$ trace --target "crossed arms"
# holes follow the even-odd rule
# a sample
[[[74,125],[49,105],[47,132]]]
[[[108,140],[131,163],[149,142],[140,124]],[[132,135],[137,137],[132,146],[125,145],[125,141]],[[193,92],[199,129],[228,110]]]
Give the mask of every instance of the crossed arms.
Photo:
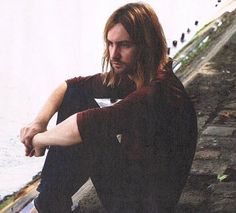
[[[67,89],[67,84],[68,83],[64,82],[51,94],[46,102],[32,123],[27,126],[22,128],[20,132],[20,141],[24,144],[25,148],[25,156],[40,156],[44,155],[45,150],[47,146],[54,145],[70,145],[81,142],[81,138],[76,123],[76,115],[71,116],[63,122],[48,131],[47,130],[47,126],[49,122],[52,117],[57,111],[63,100],[65,93]]]

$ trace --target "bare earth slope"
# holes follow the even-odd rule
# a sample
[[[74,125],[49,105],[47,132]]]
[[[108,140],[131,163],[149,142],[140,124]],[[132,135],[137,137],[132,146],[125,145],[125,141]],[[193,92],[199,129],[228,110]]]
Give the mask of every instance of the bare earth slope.
[[[183,81],[185,84],[188,92],[193,98],[198,115],[199,135],[199,139],[197,149],[190,176],[187,184],[180,200],[177,212],[204,213],[208,213],[212,212],[217,213],[236,213],[236,118],[236,10],[231,15],[231,25],[225,29],[223,24],[223,33],[212,42],[211,48],[206,50],[201,56],[201,60],[195,60],[185,69],[191,69],[190,74]]]

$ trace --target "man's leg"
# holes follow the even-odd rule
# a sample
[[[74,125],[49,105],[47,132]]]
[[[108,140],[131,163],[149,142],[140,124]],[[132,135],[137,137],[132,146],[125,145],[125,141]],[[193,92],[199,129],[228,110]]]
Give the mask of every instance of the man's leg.
[[[188,176],[192,161],[194,150],[194,144],[192,146],[181,149],[175,148],[176,152],[172,154],[168,150],[161,150],[155,155],[150,154],[147,158],[139,161],[135,160],[128,160],[122,150],[120,145],[111,140],[112,145],[108,144],[101,147],[99,152],[101,155],[95,163],[95,168],[92,172],[91,178],[94,184],[98,194],[107,212],[112,213],[119,213],[117,212],[128,213],[146,212],[155,213],[174,213],[178,201]]]
[[[124,175],[126,174],[125,169],[125,160],[122,156],[121,146],[120,145],[115,138],[113,139],[103,139],[108,143],[104,144],[97,148],[96,153],[96,159],[93,163],[91,174],[91,179],[96,189],[98,195],[103,206],[109,213],[113,213],[114,208],[115,209],[119,210],[120,206],[122,206],[123,199],[125,194],[123,189],[124,185],[122,180],[124,180]]]
[[[41,176],[41,182],[38,188],[39,193],[40,192],[39,196],[35,200],[35,206],[40,213],[66,213],[71,211],[71,207],[72,203],[71,197],[85,182],[88,179],[90,171],[89,172],[90,164],[90,155],[87,147],[82,144],[69,147],[50,147],[49,151],[47,155],[43,170]],[[98,107],[93,99],[88,97],[84,91],[79,91],[77,87],[71,87],[67,89],[67,90],[62,104],[58,112],[58,118],[57,123],[62,121],[74,113],[90,108]]]
[[[99,197],[105,209],[110,213],[120,213],[118,212],[127,213],[132,213],[145,212],[142,203],[142,199],[144,195],[143,188],[145,188],[143,164],[141,161],[131,161],[126,158],[122,150],[120,151],[120,147],[115,147],[117,151],[112,152],[114,148],[108,150],[108,152],[102,150],[103,156],[104,161],[101,168],[99,170],[95,170],[91,178],[94,184]],[[97,168],[100,166],[98,164]]]
[[[55,212],[62,213],[71,211],[72,202],[71,197],[81,186],[85,183],[89,176],[89,156],[85,156],[86,152],[83,147],[77,146],[65,148],[57,147],[53,147],[49,150],[43,170],[41,177],[41,182],[38,190],[40,193],[37,199],[35,199],[35,206],[40,212]]]

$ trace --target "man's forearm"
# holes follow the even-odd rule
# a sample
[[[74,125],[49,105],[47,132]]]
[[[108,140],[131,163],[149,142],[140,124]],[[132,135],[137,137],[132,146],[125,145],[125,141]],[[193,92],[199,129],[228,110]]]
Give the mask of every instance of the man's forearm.
[[[50,96],[36,117],[33,121],[33,122],[28,125],[24,127],[20,130],[20,138],[21,142],[25,145],[25,152],[26,156],[32,156],[34,152],[34,150],[32,150],[32,140],[35,135],[42,132],[46,131],[48,123],[52,117],[58,109],[63,101],[64,95],[67,89],[67,83],[65,82],[59,86]]]
[[[42,133],[40,133],[34,136],[33,141],[33,146],[37,148],[42,148],[48,146],[55,146],[53,145],[62,146],[68,146],[76,144],[81,142],[81,138],[80,133],[77,126],[77,118],[76,114],[74,114],[62,122],[51,129]]]
[[[38,123],[42,125],[47,126],[48,123],[54,114],[56,113],[62,102],[66,91],[67,89],[67,84],[68,83],[64,82],[57,88],[55,90],[50,96],[34,120],[35,123]]]

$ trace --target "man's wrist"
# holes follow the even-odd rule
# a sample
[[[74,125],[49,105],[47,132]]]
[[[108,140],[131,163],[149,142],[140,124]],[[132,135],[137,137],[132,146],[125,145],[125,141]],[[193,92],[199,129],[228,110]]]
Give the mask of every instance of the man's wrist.
[[[40,120],[36,119],[32,122],[36,125],[40,125],[39,126],[46,129],[49,121],[44,120]]]
[[[43,133],[39,133],[35,135],[32,140],[32,144],[34,148],[45,148],[47,147],[43,145],[43,139],[42,141],[43,137]]]

